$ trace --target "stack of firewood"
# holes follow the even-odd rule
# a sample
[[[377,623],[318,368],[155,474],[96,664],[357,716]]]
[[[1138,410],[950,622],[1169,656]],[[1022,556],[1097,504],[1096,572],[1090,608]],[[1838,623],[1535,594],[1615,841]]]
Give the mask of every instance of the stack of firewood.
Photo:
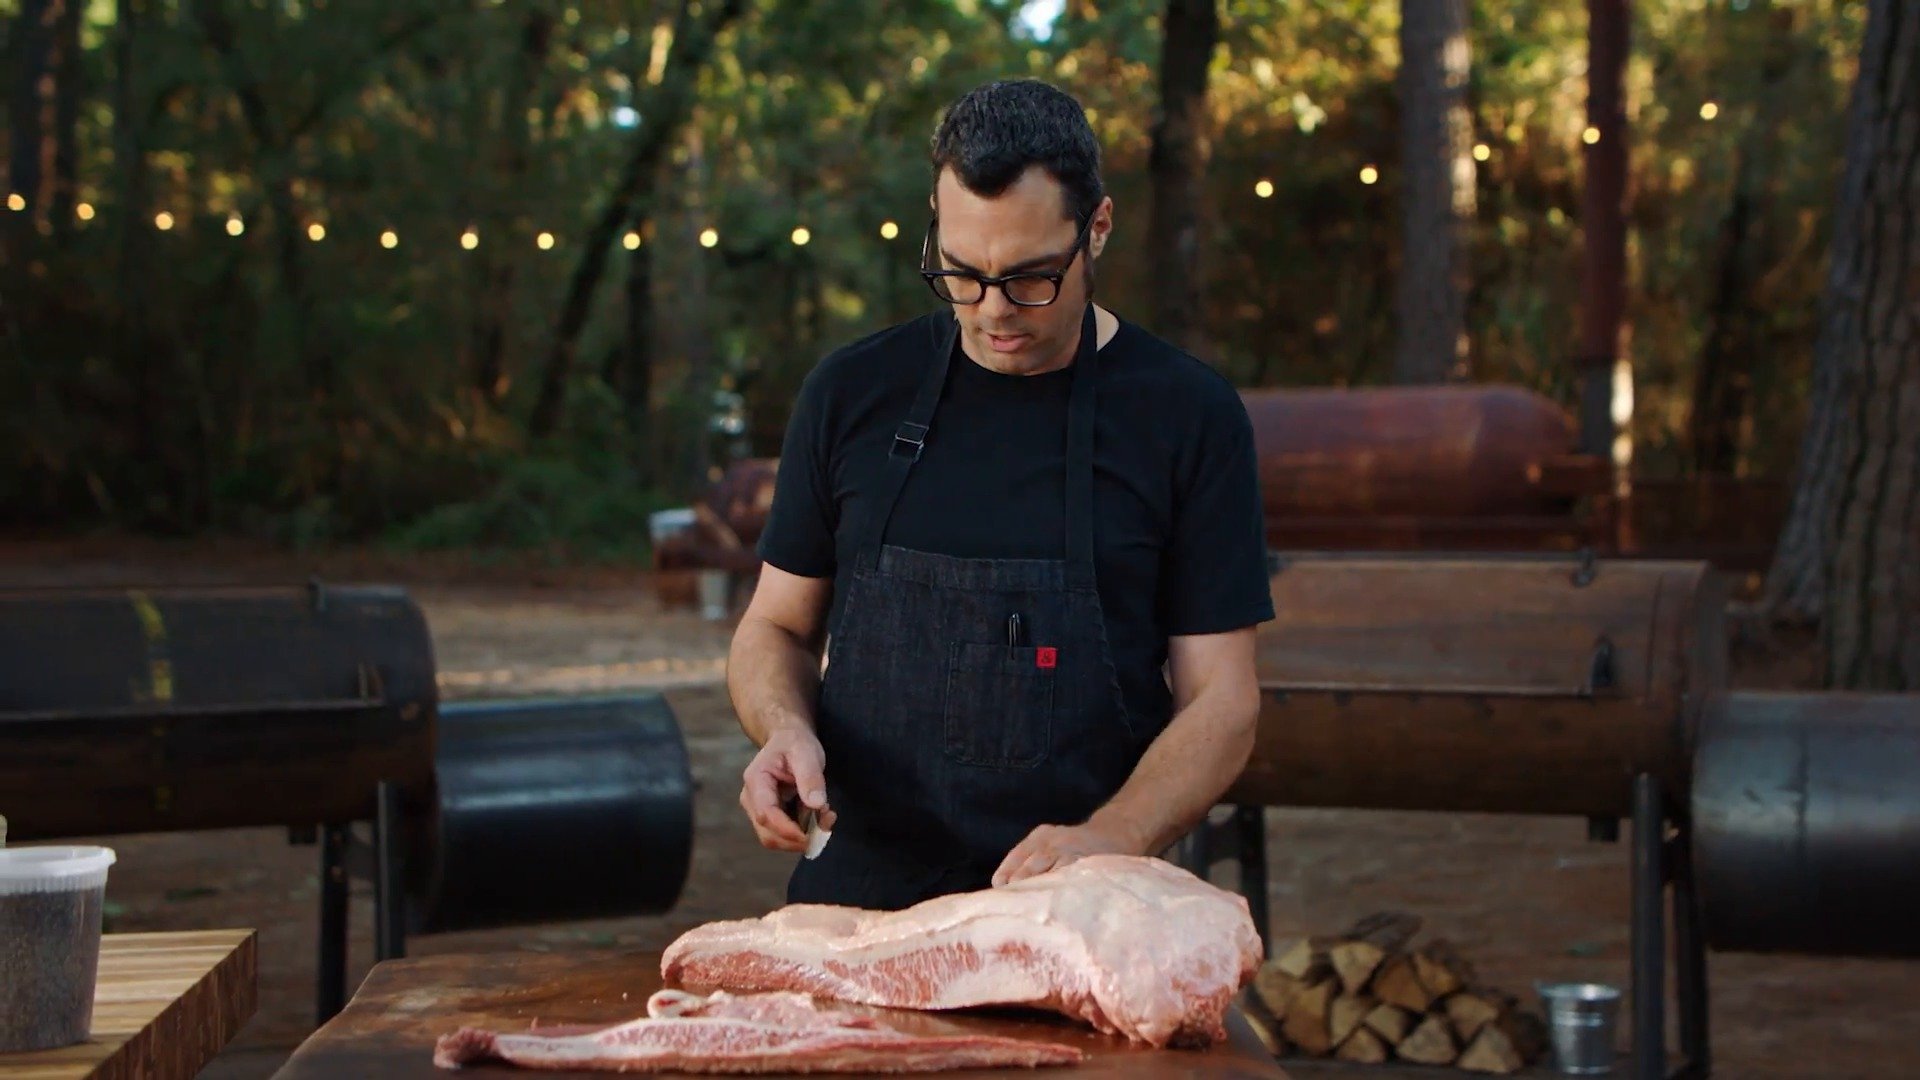
[[[1421,925],[1418,917],[1403,913],[1378,913],[1331,938],[1311,937],[1281,943],[1253,980],[1249,1018],[1275,1056],[1294,1054],[1372,1064],[1394,1060],[1496,1074],[1514,1073],[1533,1063],[1545,1051],[1545,1026],[1538,1016],[1521,1010],[1514,995],[1480,985],[1470,964],[1442,938],[1413,946]]]

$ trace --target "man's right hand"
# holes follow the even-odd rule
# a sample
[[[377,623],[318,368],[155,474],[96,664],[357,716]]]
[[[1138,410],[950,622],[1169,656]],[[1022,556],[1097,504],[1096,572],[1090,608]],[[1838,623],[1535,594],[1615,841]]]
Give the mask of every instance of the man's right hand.
[[[800,724],[789,724],[774,730],[744,771],[740,801],[763,847],[796,852],[805,850],[808,838],[785,807],[797,795],[801,803],[815,811],[822,829],[831,829],[835,817],[827,804],[824,776],[824,751],[815,734]]]

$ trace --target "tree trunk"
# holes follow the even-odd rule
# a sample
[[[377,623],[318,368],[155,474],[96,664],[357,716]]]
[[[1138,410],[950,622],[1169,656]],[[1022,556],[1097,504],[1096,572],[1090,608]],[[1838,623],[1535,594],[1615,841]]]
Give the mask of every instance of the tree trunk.
[[[677,390],[678,399],[686,404],[685,431],[672,433],[681,437],[673,451],[686,453],[667,477],[667,486],[690,492],[702,491],[713,479],[713,442],[710,429],[716,385],[712,327],[710,275],[715,264],[697,244],[696,238],[709,214],[707,194],[715,190],[701,130],[696,128],[685,135],[685,162],[678,167],[675,185],[682,196],[674,225],[682,252],[692,252],[675,280],[675,317],[672,322],[671,351],[684,362],[684,373]],[[728,271],[739,270],[728,247],[717,248]],[[766,248],[753,253],[752,258],[764,262],[773,261]],[[787,320],[792,325],[792,303],[786,304]]]
[[[1795,10],[1783,7],[1763,8],[1764,21],[1744,43],[1759,53],[1761,69],[1757,108],[1740,133],[1735,153],[1735,175],[1731,199],[1720,229],[1714,290],[1707,309],[1707,326],[1696,368],[1689,418],[1689,440],[1697,472],[1732,474],[1740,472],[1744,426],[1752,406],[1755,368],[1763,363],[1767,300],[1757,295],[1763,268],[1772,264],[1778,244],[1770,239],[1767,214],[1773,191],[1764,167],[1779,155],[1779,133],[1791,104],[1792,72],[1804,47],[1797,40]]]
[[[1627,150],[1623,87],[1629,32],[1628,0],[1589,0],[1588,124],[1599,133],[1597,141],[1586,146],[1581,225],[1584,239],[1584,260],[1577,363],[1581,374],[1581,449],[1589,454],[1610,454],[1615,434],[1612,407],[1613,370],[1618,355],[1625,305],[1625,193]]]
[[[45,221],[49,208],[45,200],[47,120],[45,93],[53,73],[54,29],[65,7],[65,0],[23,0],[11,27],[8,61],[13,67],[9,101],[9,135],[8,188],[28,201],[26,214],[9,214],[18,245],[15,258],[23,257],[27,242],[24,234],[31,231],[37,222]]]
[[[336,379],[331,351],[315,341],[311,298],[300,248],[302,236],[301,222],[293,186],[291,149],[265,98],[262,82],[243,57],[233,24],[221,3],[213,0],[193,6],[203,35],[221,58],[258,156],[257,163],[275,227],[274,247],[282,278],[291,302],[294,346],[307,382],[307,388],[317,404],[324,404],[330,397]]]
[[[528,425],[529,434],[536,439],[550,436],[561,420],[566,387],[578,349],[578,339],[587,321],[611,248],[623,224],[648,211],[658,167],[692,107],[699,76],[721,31],[740,16],[747,0],[722,0],[706,18],[695,14],[693,0],[683,0],[675,17],[672,41],[660,83],[653,89],[641,111],[644,120],[631,145],[627,164],[598,220],[583,241],[583,252],[571,276]]]
[[[120,185],[116,222],[119,255],[119,316],[116,326],[116,346],[122,370],[132,373],[134,388],[131,419],[135,448],[141,459],[161,471],[169,494],[180,491],[159,425],[169,413],[166,402],[168,352],[147,346],[147,314],[144,283],[147,270],[147,164],[142,143],[141,118],[135,92],[134,48],[138,33],[139,13],[135,0],[116,0],[116,21],[113,40],[114,74],[112,131],[115,169]]]
[[[1397,286],[1398,339],[1394,365],[1395,383],[1435,383],[1467,377],[1469,361],[1464,309],[1468,280],[1468,229],[1475,211],[1475,170],[1471,152],[1471,123],[1466,100],[1469,62],[1467,0],[1402,0],[1400,35],[1402,58],[1398,74],[1405,217],[1401,268]]]
[[[1210,64],[1220,30],[1216,0],[1168,0],[1165,11],[1159,81],[1160,113],[1154,125],[1149,161],[1152,201],[1149,226],[1149,249],[1159,254],[1164,269],[1154,289],[1157,331],[1171,342],[1196,355],[1205,353],[1203,318],[1203,268],[1201,264],[1201,220],[1208,149],[1206,103]]]
[[[651,434],[653,355],[653,243],[648,236],[652,231],[647,221],[635,220],[629,227],[643,238],[641,244],[630,253],[627,281],[625,347],[614,351],[610,355],[619,366],[618,375],[607,380],[621,397],[637,465],[643,470],[643,482],[652,478],[644,473],[650,466],[654,455],[649,451]]]
[[[1754,361],[1753,313],[1748,302],[1754,210],[1753,175],[1756,167],[1751,154],[1744,146],[1737,154],[1735,190],[1721,229],[1718,257],[1719,269],[1707,313],[1707,328],[1696,367],[1689,419],[1689,438],[1696,470],[1703,473],[1730,473],[1736,468],[1740,447],[1740,426],[1747,409],[1752,380],[1746,366]]]
[[[1830,285],[1835,319],[1845,319],[1821,360],[1837,366],[1834,427],[1843,447],[1837,459],[1836,501],[1822,624],[1826,685],[1839,688],[1903,692],[1920,687],[1920,635],[1914,628],[1920,608],[1920,297],[1912,283],[1920,279],[1920,0],[1874,0],[1869,9],[1849,157],[1859,156],[1864,182],[1848,193],[1858,200],[1840,205],[1836,227],[1854,232],[1842,267],[1838,242]]]
[[[473,376],[475,387],[484,400],[497,403],[503,398],[510,384],[506,371],[506,352],[518,251],[509,251],[503,240],[513,232],[510,224],[516,216],[508,199],[509,209],[493,214],[487,233],[491,241],[481,246],[480,297],[473,334],[475,361]],[[499,159],[499,190],[510,193],[522,191],[529,166],[532,135],[528,112],[535,85],[550,53],[554,16],[536,4],[528,8],[511,79],[502,96],[499,123],[502,136]]]
[[[43,221],[48,222],[56,245],[64,246],[72,234],[75,218],[78,157],[78,127],[83,67],[80,43],[81,0],[55,0],[60,10],[53,26],[52,48],[48,67],[53,83],[46,105],[47,162]]]
[[[1841,179],[1836,201],[1820,331],[1815,343],[1809,406],[1797,465],[1794,495],[1768,573],[1763,603],[1773,621],[1787,626],[1819,623],[1826,601],[1828,562],[1831,554],[1842,476],[1852,457],[1858,393],[1858,359],[1863,352],[1862,303],[1868,288],[1863,278],[1873,253],[1863,247],[1867,192],[1886,133],[1876,83],[1891,77],[1886,49],[1893,36],[1888,17],[1877,5],[1872,11],[1849,112]]]

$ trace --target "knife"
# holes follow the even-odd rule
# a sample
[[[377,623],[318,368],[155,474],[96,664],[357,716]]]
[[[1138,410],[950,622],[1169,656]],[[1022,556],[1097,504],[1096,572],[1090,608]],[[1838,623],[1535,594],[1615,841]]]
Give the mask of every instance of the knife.
[[[799,808],[798,824],[806,835],[807,846],[803,857],[810,860],[818,857],[832,836],[831,831],[821,826],[816,811],[802,803]]]

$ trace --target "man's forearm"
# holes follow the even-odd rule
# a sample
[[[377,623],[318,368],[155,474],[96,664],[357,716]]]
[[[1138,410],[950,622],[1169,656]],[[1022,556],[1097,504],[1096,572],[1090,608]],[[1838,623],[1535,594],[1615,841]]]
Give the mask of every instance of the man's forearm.
[[[1201,821],[1240,774],[1253,747],[1258,705],[1258,695],[1225,689],[1199,695],[1178,713],[1150,747],[1122,789],[1089,819],[1088,824],[1114,832],[1143,854],[1158,853]]]
[[[749,617],[741,622],[730,647],[727,675],[729,694],[744,731],[756,745],[764,745],[774,730],[789,724],[800,723],[811,729],[820,680],[820,656],[807,642],[770,620]]]

